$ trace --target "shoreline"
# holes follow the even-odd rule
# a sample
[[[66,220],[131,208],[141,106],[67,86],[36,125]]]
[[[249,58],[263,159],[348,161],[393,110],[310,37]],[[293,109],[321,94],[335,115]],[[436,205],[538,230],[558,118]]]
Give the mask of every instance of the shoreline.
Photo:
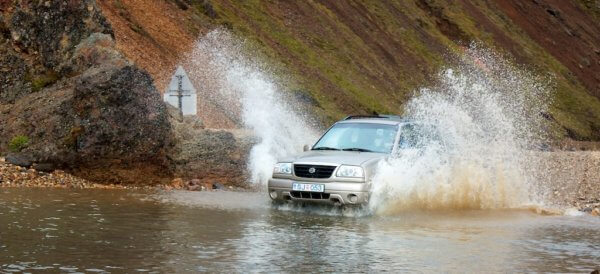
[[[3,158],[0,158],[0,188],[55,188],[78,189],[111,189],[134,190],[180,190],[201,191],[224,190],[231,190],[244,191],[248,188],[221,185],[220,183],[216,189],[214,184],[201,183],[191,180],[185,182],[180,178],[176,178],[168,184],[147,185],[121,184],[110,183],[106,184],[89,181],[70,174],[62,170],[57,170],[50,172],[39,171],[32,168],[28,168],[22,167],[5,162]]]
[[[554,173],[552,182],[546,181],[545,185],[552,190],[548,198],[562,207],[569,208],[575,208],[581,212],[600,217],[600,151],[563,151],[561,152],[548,152],[547,168],[550,173]],[[149,185],[121,184],[105,184],[92,182],[75,176],[61,170],[50,172],[38,171],[34,169],[17,166],[6,162],[0,156],[0,188],[52,188],[75,189],[108,189],[160,191],[185,190],[190,191],[229,191],[246,192],[254,189],[250,187],[244,187],[225,185],[218,183],[204,183],[197,179],[185,181],[181,178],[175,178],[169,184]]]

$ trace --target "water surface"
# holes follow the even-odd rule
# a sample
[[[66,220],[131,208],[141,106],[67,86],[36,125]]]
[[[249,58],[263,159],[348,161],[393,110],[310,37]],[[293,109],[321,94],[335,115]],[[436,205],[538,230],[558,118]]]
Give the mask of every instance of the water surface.
[[[340,216],[339,212],[310,208],[272,208],[263,193],[206,192],[175,192],[159,194],[116,190],[10,189],[0,189],[0,272],[37,272],[41,270],[71,272],[194,272],[199,271],[222,272],[305,272],[328,271],[371,272],[385,271],[535,271],[588,272],[600,265],[600,218],[585,216],[542,216],[526,211],[467,211],[409,212],[394,216]]]

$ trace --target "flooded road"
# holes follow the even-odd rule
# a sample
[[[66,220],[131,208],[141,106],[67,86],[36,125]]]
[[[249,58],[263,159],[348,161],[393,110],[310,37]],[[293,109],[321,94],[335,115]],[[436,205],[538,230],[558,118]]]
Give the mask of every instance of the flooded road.
[[[394,216],[342,216],[324,209],[271,208],[264,194],[256,193],[210,192],[176,192],[156,194],[117,190],[0,189],[0,272],[37,272],[41,270],[71,272],[279,272],[345,271],[349,272],[408,271],[524,271],[588,272],[600,266],[600,218],[588,216],[542,216],[526,211],[488,211],[412,212]]]

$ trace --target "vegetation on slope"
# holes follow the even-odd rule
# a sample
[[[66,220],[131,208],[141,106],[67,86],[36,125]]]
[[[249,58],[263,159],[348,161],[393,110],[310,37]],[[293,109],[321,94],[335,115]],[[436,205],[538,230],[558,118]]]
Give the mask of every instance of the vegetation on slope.
[[[509,57],[516,63],[543,75],[551,74],[556,89],[555,96],[548,119],[554,121],[557,136],[583,140],[600,140],[600,25],[596,6],[584,0],[578,2],[551,0],[525,2],[516,0],[506,1],[453,1],[431,0],[397,1],[328,1],[320,0],[304,1],[164,0],[160,2],[166,14],[181,14],[171,17],[188,38],[201,34],[217,26],[225,27],[248,41],[278,67],[282,68],[294,78],[289,89],[309,94],[315,99],[314,111],[326,120],[334,120],[350,113],[397,113],[402,111],[402,106],[419,87],[430,85],[438,71],[472,41],[477,41]],[[157,38],[162,34],[142,29],[149,28],[138,20],[133,31],[148,36],[170,55],[182,54],[184,46],[173,49]],[[122,9],[135,12],[135,7],[123,0]],[[119,42],[119,28],[115,32]]]

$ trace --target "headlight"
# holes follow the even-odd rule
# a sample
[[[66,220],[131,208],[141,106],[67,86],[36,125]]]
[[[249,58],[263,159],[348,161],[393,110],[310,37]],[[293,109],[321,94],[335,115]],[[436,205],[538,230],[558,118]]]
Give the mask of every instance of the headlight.
[[[364,173],[362,168],[358,166],[351,166],[344,165],[340,166],[336,174],[336,176],[341,177],[351,177],[360,178],[364,177]]]
[[[290,163],[278,163],[274,166],[273,173],[276,174],[291,174],[292,172],[292,164]]]

